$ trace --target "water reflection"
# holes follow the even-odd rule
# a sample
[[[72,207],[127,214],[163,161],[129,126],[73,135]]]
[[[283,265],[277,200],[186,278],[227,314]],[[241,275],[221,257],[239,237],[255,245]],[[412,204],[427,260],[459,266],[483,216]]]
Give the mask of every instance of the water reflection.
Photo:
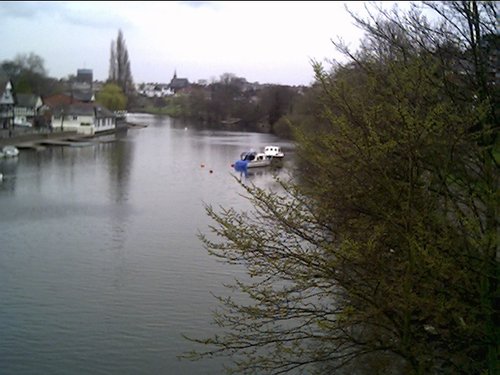
[[[115,202],[122,202],[126,201],[128,196],[129,180],[131,172],[133,153],[133,143],[125,141],[125,139],[119,138],[117,142],[110,144],[102,145],[102,149],[108,159],[110,183],[110,195]],[[105,149],[112,148],[112,153]]]
[[[3,176],[0,182],[0,189],[8,192],[12,194],[15,190],[18,160],[19,156],[15,157],[9,158],[0,158],[0,172]]]
[[[280,161],[281,162],[273,162],[271,165],[266,167],[255,167],[249,168],[245,165],[239,164],[234,164],[233,169],[240,182],[244,183],[248,182],[269,187],[276,185],[276,179],[283,177],[289,177],[288,172],[289,172],[288,168],[284,168],[284,164]]]
[[[6,178],[0,185],[0,271],[0,333],[0,372],[20,374],[46,373],[55,375],[70,373],[117,374],[157,373],[188,374],[221,374],[221,362],[194,363],[177,360],[177,356],[191,349],[181,334],[210,336],[216,328],[211,325],[216,302],[210,293],[223,294],[223,284],[245,271],[235,268],[227,268],[208,255],[197,237],[199,231],[207,232],[210,223],[202,203],[245,209],[249,203],[241,197],[242,190],[231,164],[243,150],[280,142],[275,137],[265,134],[208,130],[184,123],[174,126],[168,118],[152,116],[134,116],[131,122],[148,125],[142,129],[131,129],[124,135],[117,134],[112,142],[83,147],[51,147],[39,152],[22,150],[18,160],[1,160],[0,171]],[[275,173],[283,174],[286,167],[278,170],[267,168],[247,171],[240,179],[265,187],[272,186]]]

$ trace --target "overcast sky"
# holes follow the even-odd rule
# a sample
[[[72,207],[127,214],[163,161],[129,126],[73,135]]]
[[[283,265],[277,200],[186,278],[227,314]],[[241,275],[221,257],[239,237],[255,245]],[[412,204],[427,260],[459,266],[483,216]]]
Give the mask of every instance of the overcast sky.
[[[127,2],[4,2],[0,3],[0,18],[3,30],[0,51],[0,61],[11,60],[18,54],[34,53],[43,58],[49,76],[59,79],[75,73],[81,68],[93,69],[94,79],[105,80],[108,75],[111,40],[116,39],[119,28],[123,33],[130,59],[132,75],[135,82],[169,82],[174,72],[181,78],[191,81],[218,79],[222,73],[232,73],[253,82],[294,85],[308,85],[314,80],[310,61],[339,58],[330,40],[341,37],[355,48],[363,34],[355,27],[344,6],[363,15],[364,2],[272,2],[268,1],[260,2],[187,2]]]

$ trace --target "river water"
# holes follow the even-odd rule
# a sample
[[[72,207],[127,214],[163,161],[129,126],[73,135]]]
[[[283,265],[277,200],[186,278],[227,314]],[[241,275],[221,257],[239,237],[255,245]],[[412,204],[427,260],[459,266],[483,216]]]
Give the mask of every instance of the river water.
[[[292,146],[268,134],[207,130],[184,124],[177,124],[167,118],[147,115],[129,115],[129,121],[149,126],[108,137],[109,142],[85,147],[51,147],[41,151],[22,150],[18,158],[0,160],[0,172],[5,176],[0,185],[0,374],[220,374],[222,364],[220,360],[193,362],[177,359],[180,354],[196,347],[181,335],[201,337],[217,331],[212,322],[212,313],[218,305],[211,293],[226,294],[223,283],[243,275],[244,270],[222,264],[209,256],[197,237],[198,232],[208,233],[209,220],[204,211],[204,203],[246,209],[249,205],[239,194],[244,192],[233,176],[262,187],[274,188],[273,172],[267,169],[254,172],[247,176],[236,175],[231,166],[241,152],[250,148],[261,149],[268,144],[279,144],[289,155]],[[278,174],[287,174],[290,155]]]

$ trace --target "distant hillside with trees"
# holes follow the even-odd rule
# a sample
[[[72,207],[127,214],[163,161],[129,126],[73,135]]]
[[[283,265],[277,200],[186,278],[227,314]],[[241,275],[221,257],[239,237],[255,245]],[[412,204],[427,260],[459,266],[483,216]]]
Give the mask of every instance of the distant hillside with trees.
[[[187,120],[195,121],[210,127],[219,127],[254,130],[270,132],[289,137],[291,133],[288,122],[283,118],[293,113],[295,105],[300,102],[307,91],[308,87],[296,87],[281,85],[250,83],[243,77],[238,77],[230,73],[226,73],[207,85],[193,84],[172,96],[153,98],[139,98],[136,103],[140,105],[134,110],[167,115]]]

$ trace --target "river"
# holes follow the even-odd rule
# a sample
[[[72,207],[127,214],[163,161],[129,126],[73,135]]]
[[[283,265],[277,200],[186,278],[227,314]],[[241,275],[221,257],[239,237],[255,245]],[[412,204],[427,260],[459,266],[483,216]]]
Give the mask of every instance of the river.
[[[5,176],[0,185],[0,374],[135,374],[221,374],[221,360],[194,362],[178,359],[179,355],[195,347],[181,335],[205,336],[217,330],[212,324],[212,313],[218,305],[211,293],[222,294],[226,292],[222,284],[243,275],[244,270],[222,264],[209,256],[197,236],[198,232],[208,233],[209,219],[204,212],[204,204],[221,205],[245,210],[249,204],[239,195],[243,191],[234,177],[268,188],[275,187],[271,170],[256,171],[247,177],[236,175],[231,166],[241,152],[250,148],[261,149],[268,144],[279,144],[289,155],[293,151],[291,145],[268,134],[201,129],[188,124],[174,123],[170,118],[131,114],[127,120],[148,126],[107,137],[110,142],[84,147],[50,147],[42,151],[22,150],[16,159],[0,159],[0,172]],[[285,166],[277,173],[286,174],[292,156],[288,155]]]

